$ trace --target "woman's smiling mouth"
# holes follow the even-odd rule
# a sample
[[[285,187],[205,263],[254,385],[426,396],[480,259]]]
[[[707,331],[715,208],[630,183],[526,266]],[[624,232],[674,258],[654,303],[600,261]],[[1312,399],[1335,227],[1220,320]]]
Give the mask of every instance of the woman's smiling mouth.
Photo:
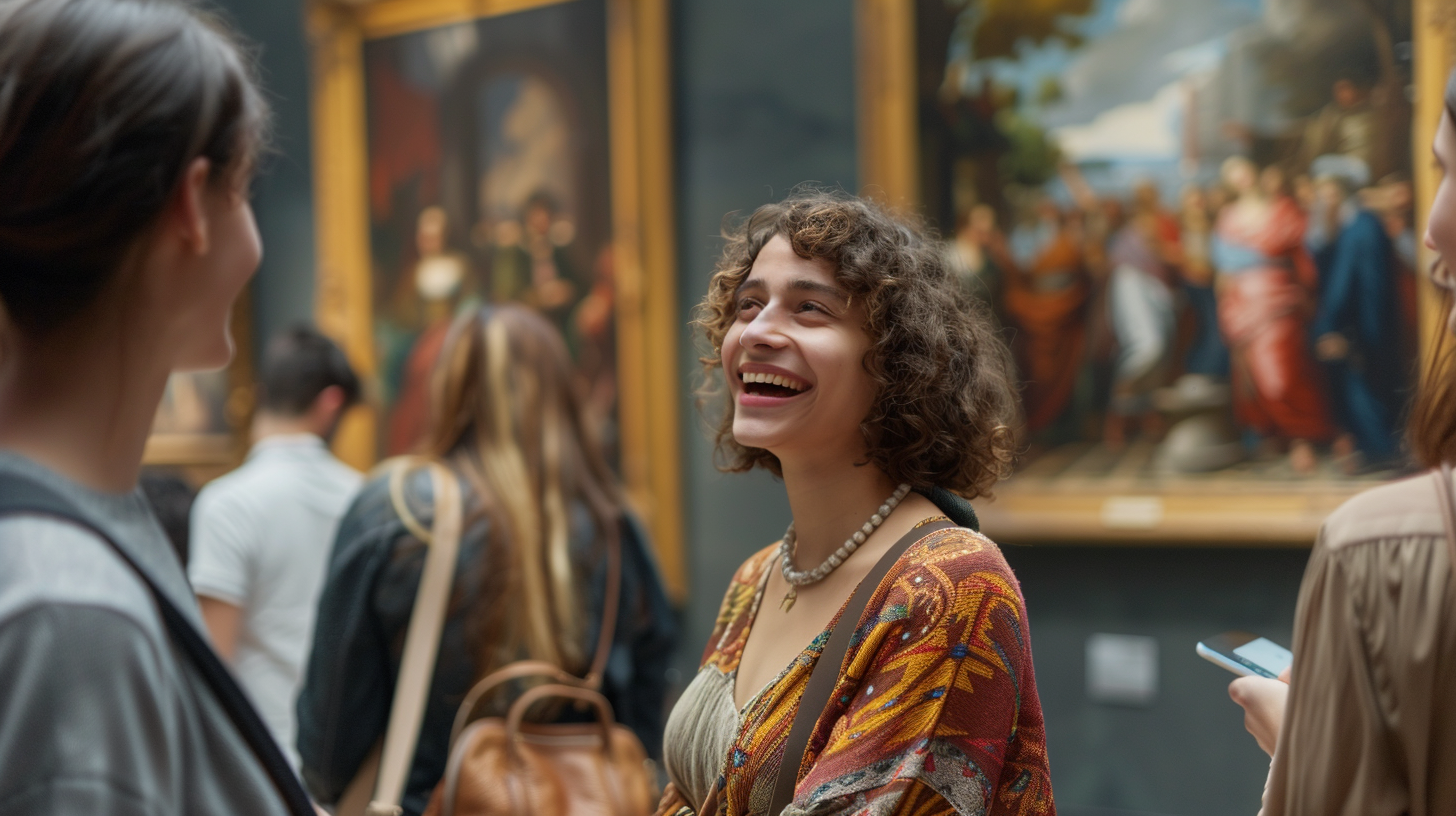
[[[780,369],[766,371],[753,365],[753,370],[740,370],[738,377],[742,385],[739,403],[747,405],[768,405],[798,396],[811,389],[811,384]]]

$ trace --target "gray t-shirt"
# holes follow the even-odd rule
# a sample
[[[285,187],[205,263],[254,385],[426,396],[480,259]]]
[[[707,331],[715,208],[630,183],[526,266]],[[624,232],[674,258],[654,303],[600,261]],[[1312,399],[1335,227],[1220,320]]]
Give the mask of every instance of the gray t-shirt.
[[[0,516],[0,816],[212,816],[216,814],[286,816],[287,810],[267,774],[193,664],[171,641],[148,589],[140,577],[104,540],[70,523],[39,516]],[[19,473],[63,492],[90,522],[111,536],[200,630],[201,616],[179,563],[140,493],[110,495],[88,490],[15,454],[0,451],[0,473]]]

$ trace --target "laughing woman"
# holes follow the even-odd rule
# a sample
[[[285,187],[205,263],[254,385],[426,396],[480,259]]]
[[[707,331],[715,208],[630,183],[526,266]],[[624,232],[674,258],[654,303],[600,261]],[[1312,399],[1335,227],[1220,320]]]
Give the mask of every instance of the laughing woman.
[[[783,479],[794,518],[782,541],[753,555],[733,576],[701,667],[667,722],[665,758],[671,781],[658,813],[742,816],[860,813],[887,814],[1054,813],[1039,700],[1034,680],[1025,606],[1017,582],[995,543],[980,534],[967,498],[982,496],[1010,467],[1015,404],[1008,352],[985,311],[960,295],[935,246],[915,228],[858,199],[810,191],[761,208],[731,235],[696,320],[714,351],[704,368],[725,380],[727,405],[717,443],[731,470],[766,469]],[[873,589],[852,640],[802,755],[786,756],[791,727],[817,662],[856,587],[903,538],[910,542]],[[795,780],[791,803],[774,789],[781,769]]]

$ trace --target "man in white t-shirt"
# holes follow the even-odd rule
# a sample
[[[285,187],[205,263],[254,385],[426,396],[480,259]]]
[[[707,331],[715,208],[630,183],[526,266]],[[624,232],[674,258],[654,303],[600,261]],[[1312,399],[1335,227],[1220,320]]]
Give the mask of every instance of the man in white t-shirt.
[[[344,411],[359,399],[360,383],[338,346],[315,330],[301,327],[282,332],[267,348],[261,374],[259,410],[253,425],[254,445],[244,465],[202,488],[192,509],[189,575],[216,651],[228,662],[268,726],[297,768],[295,704],[312,639],[317,603],[337,525],[361,484],[361,475],[332,456],[326,444]]]

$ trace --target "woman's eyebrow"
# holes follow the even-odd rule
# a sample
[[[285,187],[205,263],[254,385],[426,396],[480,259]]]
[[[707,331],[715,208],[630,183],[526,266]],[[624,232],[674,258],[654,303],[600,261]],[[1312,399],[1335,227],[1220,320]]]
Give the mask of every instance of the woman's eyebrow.
[[[809,292],[838,300],[843,304],[848,304],[849,296],[845,291],[838,287],[808,278],[794,278],[787,283],[786,288],[792,291],[803,292]],[[769,288],[765,281],[759,278],[748,278],[735,291],[735,296],[741,295],[749,290],[765,291]]]
[[[834,298],[847,303],[850,298],[841,288],[810,279],[804,278],[797,278],[789,281],[788,286],[790,290],[811,292],[825,296]]]

